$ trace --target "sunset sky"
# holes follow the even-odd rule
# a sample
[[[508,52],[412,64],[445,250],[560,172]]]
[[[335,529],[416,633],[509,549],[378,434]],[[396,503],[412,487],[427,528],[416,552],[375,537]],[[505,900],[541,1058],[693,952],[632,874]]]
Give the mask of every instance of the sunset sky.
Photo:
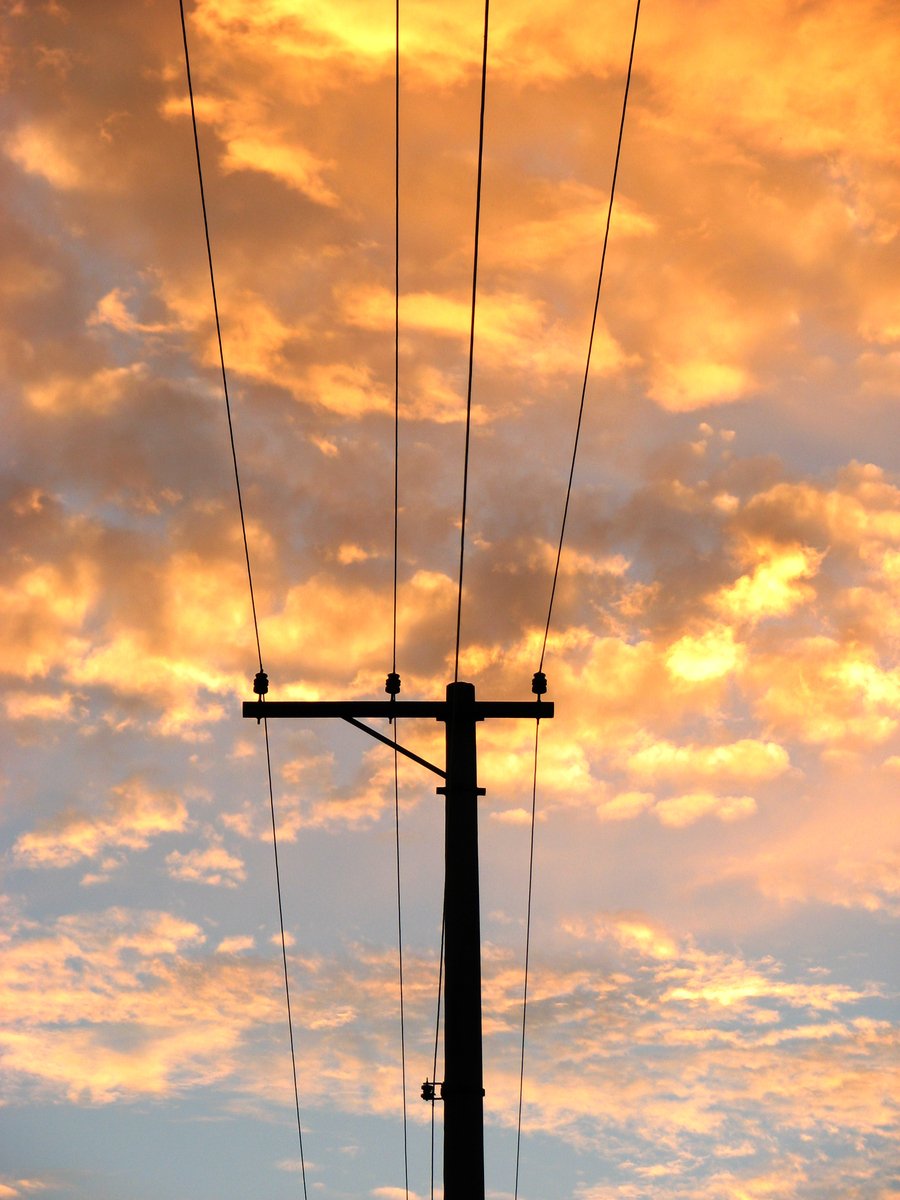
[[[521,1200],[890,1200],[898,1195],[900,646],[900,87],[900,8],[887,0],[644,0],[578,465],[545,670],[557,718],[541,724]],[[0,0],[2,523],[0,602],[3,677],[0,1200],[287,1200],[301,1195],[262,730],[239,716],[257,665],[214,329],[177,0]],[[394,7],[366,0],[190,0],[186,8],[224,342],[270,699],[381,697],[391,658],[394,335]],[[460,674],[486,699],[527,699],[538,662],[590,326],[634,11],[632,0],[496,0],[492,8]],[[346,1200],[404,1200],[392,754],[344,724],[269,722],[309,1195]],[[401,5],[399,670],[405,699],[440,699],[453,668],[483,8],[472,0]],[[512,1200],[534,725],[499,720],[479,730],[487,1180],[491,1200]],[[428,773],[401,760],[400,789],[411,1197],[430,1196],[430,1125],[419,1087],[431,1070],[441,917],[443,804]],[[402,722],[401,739],[426,757],[442,757],[441,726]]]

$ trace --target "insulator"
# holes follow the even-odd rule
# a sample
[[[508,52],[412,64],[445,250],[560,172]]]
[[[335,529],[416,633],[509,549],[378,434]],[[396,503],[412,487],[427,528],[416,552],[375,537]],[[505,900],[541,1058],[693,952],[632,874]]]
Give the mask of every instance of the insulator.
[[[546,675],[543,671],[539,671],[534,674],[532,684],[532,692],[538,696],[546,694],[548,688]]]
[[[390,672],[386,677],[385,692],[393,697],[400,692],[401,686],[401,682],[399,674],[395,672]]]
[[[435,1084],[427,1080],[422,1084],[421,1093],[421,1098],[427,1102],[433,1102],[435,1099]]]
[[[261,670],[255,675],[253,687],[254,693],[260,696],[265,695],[268,691],[269,682],[267,674]]]

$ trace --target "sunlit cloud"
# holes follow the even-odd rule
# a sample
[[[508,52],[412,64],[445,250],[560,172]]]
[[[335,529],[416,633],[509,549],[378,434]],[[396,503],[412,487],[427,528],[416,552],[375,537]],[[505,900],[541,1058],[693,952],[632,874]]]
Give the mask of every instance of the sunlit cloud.
[[[658,802],[654,809],[656,815],[663,824],[671,827],[682,828],[708,815],[713,815],[726,822],[740,820],[753,815],[757,810],[756,800],[750,796],[720,796],[704,792],[669,797]]]
[[[731,672],[740,666],[746,651],[736,642],[734,630],[727,626],[715,626],[699,635],[686,634],[671,646],[666,655],[666,665],[671,675],[689,682],[696,682],[718,678]]]
[[[222,845],[214,844],[202,849],[197,849],[186,852],[172,851],[166,857],[166,864],[170,875],[174,878],[213,886],[236,887],[246,878],[246,870],[243,862],[239,857],[228,851]]]
[[[15,860],[24,866],[67,867],[83,858],[95,858],[109,848],[144,849],[158,835],[183,831],[187,827],[188,811],[182,799],[171,791],[151,789],[140,777],[134,777],[112,789],[109,797],[98,812],[73,808],[63,810],[46,824],[20,836],[13,847]]]
[[[744,739],[738,742],[717,746],[679,745],[663,741],[645,746],[631,754],[628,759],[628,767],[635,776],[651,779],[682,780],[693,778],[717,779],[766,780],[779,776],[789,768],[789,757],[783,746],[773,742],[763,742],[753,739]]]
[[[900,495],[891,458],[900,385],[896,149],[898,32],[879,0],[772,3],[757,11],[661,2],[641,16],[580,444],[544,665],[557,715],[540,722],[523,1150],[580,1173],[566,1184],[577,1200],[888,1199],[897,1032],[885,941],[900,910],[900,865],[891,817],[900,755]],[[0,79],[11,112],[0,145],[7,222],[0,240],[0,370],[5,411],[0,612],[7,740],[2,795],[11,883],[0,946],[4,1066],[17,1122],[49,1102],[62,1135],[87,1128],[113,1103],[124,1128],[148,1102],[164,1116],[188,1096],[203,1129],[227,1119],[237,1153],[262,1156],[256,1121],[287,1128],[293,1113],[278,932],[262,870],[272,868],[264,730],[238,716],[258,665],[223,399],[177,13],[151,6],[11,5]],[[275,699],[380,697],[392,662],[392,472],[394,395],[393,20],[372,5],[193,0],[186,7],[209,224],[263,660]],[[484,697],[525,699],[538,666],[606,217],[634,0],[589,7],[525,0],[491,16],[460,673]],[[412,0],[401,17],[398,664],[405,698],[438,697],[453,674],[481,48],[479,13]],[[400,1112],[392,755],[344,726],[269,721],[275,817],[289,863],[284,899],[301,1092],[316,1134],[352,1119],[361,1162]],[[511,1137],[517,1115],[526,885],[535,744],[533,721],[480,724],[486,1114],[498,1137]],[[409,1063],[431,1071],[440,920],[440,816],[431,787],[404,761],[400,795]],[[0,1178],[0,1194],[28,1197],[63,1185],[18,1158]],[[442,725],[401,722],[401,741],[439,765],[445,752]],[[389,1168],[361,1183],[346,1157],[347,1191],[392,1197],[403,1177]],[[140,1186],[166,1191],[151,1155],[128,1164]],[[427,1138],[429,1114],[410,1079],[411,1131]],[[296,1169],[290,1141],[255,1171]],[[113,1164],[85,1133],[92,1174]]]

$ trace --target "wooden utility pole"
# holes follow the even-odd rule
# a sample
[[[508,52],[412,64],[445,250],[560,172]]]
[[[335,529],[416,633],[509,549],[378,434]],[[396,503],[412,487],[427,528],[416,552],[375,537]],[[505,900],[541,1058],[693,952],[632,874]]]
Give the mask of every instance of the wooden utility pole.
[[[283,717],[311,719],[327,717],[343,719],[443,778],[444,782],[436,791],[445,796],[445,946],[444,995],[445,1081],[437,1086],[444,1105],[444,1200],[484,1200],[483,1086],[480,929],[477,798],[486,791],[477,784],[476,725],[487,718],[553,718],[554,703],[539,700],[547,681],[537,674],[533,687],[539,699],[527,702],[485,702],[476,700],[474,684],[463,682],[448,683],[444,702],[398,701],[399,677],[388,676],[389,701],[264,701],[268,683],[261,671],[254,686],[260,699],[243,704],[243,716],[257,719]],[[445,723],[446,757],[443,770],[362,722],[361,718],[430,718]]]

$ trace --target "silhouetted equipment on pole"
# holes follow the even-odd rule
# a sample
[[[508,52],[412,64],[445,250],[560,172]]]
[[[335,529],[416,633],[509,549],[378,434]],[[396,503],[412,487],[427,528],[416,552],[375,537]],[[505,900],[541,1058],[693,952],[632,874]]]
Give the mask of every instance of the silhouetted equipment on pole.
[[[482,1020],[477,798],[486,791],[477,784],[476,723],[489,718],[553,718],[554,704],[540,701],[547,682],[539,672],[532,687],[539,699],[527,702],[496,702],[476,700],[474,684],[463,682],[448,683],[444,702],[396,700],[399,679],[388,678],[389,701],[264,701],[269,682],[261,671],[253,686],[260,698],[243,704],[243,716],[257,719],[283,717],[314,719],[329,717],[343,719],[445,779],[436,792],[445,796],[445,890],[444,1047],[445,1079],[440,1085],[426,1080],[421,1095],[431,1101],[439,1095],[444,1104],[444,1140],[443,1167],[445,1200],[484,1200]],[[429,718],[445,723],[446,758],[443,770],[361,722],[361,718]]]

